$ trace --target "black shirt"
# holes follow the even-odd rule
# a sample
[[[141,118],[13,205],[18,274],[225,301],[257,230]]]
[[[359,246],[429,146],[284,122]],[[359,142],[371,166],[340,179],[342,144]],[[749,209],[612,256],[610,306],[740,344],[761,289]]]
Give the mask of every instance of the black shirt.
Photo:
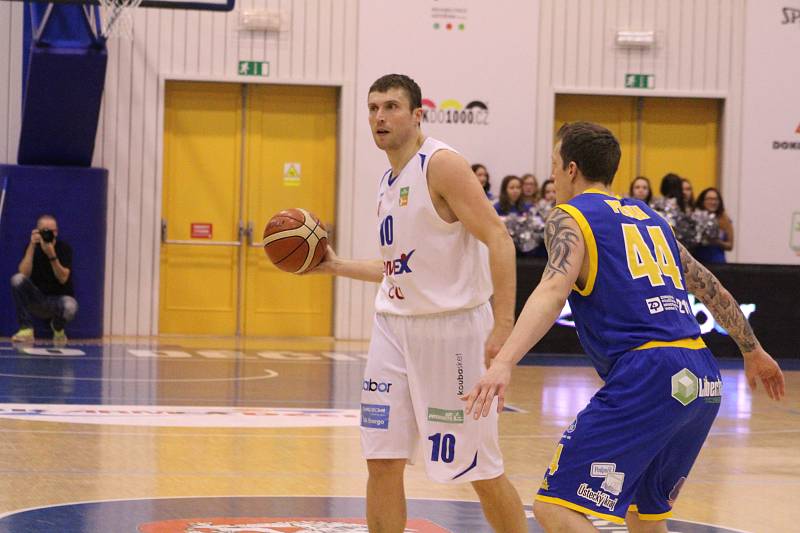
[[[65,284],[61,284],[55,276],[49,259],[42,250],[40,245],[36,244],[34,250],[31,280],[42,293],[49,296],[59,296],[66,295],[74,297],[74,292],[71,272]],[[61,240],[56,240],[55,247],[56,254],[61,265],[66,268],[71,270],[72,266],[72,249],[68,244]]]

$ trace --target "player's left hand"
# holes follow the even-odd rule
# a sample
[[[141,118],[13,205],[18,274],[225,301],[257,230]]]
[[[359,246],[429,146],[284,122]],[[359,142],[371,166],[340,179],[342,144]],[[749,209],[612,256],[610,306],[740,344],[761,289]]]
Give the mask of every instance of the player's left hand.
[[[769,397],[774,400],[779,400],[785,395],[785,383],[783,373],[775,360],[759,345],[755,350],[748,352],[744,354],[744,366],[745,372],[750,388],[755,391],[756,390],[758,381],[761,381]]]
[[[466,416],[473,414],[473,418],[477,420],[481,416],[488,416],[495,396],[498,398],[498,405],[497,409],[498,413],[502,412],[504,406],[505,394],[510,383],[512,370],[514,365],[511,362],[494,359],[489,369],[473,388],[467,396],[462,396],[461,400],[467,402],[466,411]]]
[[[495,324],[485,344],[485,364],[488,369],[491,365],[492,361],[498,353],[503,345],[510,335],[513,329],[513,325],[505,326],[495,323]]]

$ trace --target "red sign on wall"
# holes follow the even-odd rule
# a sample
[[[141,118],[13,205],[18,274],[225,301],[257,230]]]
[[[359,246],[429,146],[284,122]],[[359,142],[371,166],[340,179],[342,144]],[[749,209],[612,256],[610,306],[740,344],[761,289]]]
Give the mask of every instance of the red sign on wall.
[[[212,223],[191,223],[191,238],[206,239],[212,239]]]

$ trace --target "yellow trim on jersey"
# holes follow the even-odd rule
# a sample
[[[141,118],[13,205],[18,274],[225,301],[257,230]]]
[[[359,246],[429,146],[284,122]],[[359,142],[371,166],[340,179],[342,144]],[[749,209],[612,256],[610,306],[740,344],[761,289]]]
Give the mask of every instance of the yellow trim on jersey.
[[[672,518],[673,514],[671,510],[667,512],[659,514],[644,514],[639,512],[637,505],[631,504],[628,509],[629,512],[634,512],[638,514],[640,519],[646,521],[658,521],[669,518]]]
[[[620,195],[615,194],[612,192],[608,192],[595,188],[589,188],[584,191],[581,194],[589,193],[594,194],[600,194],[611,197],[619,199],[623,199]]]
[[[559,204],[556,207],[561,209],[573,217],[579,226],[583,235],[589,255],[589,271],[585,287],[582,290],[576,283],[573,288],[577,292],[583,296],[588,296],[592,293],[599,267],[598,262],[598,253],[597,244],[592,230],[587,220],[579,209],[569,204]]]
[[[557,505],[568,508],[586,515],[588,515],[603,519],[618,524],[625,524],[624,519],[616,516],[602,513],[589,509],[565,500],[558,498],[540,495],[536,494],[535,499],[543,502]]]
[[[651,341],[632,349],[635,351],[663,347],[670,347],[685,348],[695,350],[706,348],[706,345],[701,337],[694,339],[688,338],[672,341]]]

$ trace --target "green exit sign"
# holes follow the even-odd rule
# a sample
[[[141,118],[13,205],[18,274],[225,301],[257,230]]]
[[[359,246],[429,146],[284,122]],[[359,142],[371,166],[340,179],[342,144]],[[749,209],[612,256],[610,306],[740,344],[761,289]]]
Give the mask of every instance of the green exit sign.
[[[652,74],[626,74],[625,79],[625,88],[650,89],[655,89],[655,76]]]
[[[242,76],[253,76],[268,77],[270,72],[270,63],[267,61],[239,61],[238,68],[238,74]]]

